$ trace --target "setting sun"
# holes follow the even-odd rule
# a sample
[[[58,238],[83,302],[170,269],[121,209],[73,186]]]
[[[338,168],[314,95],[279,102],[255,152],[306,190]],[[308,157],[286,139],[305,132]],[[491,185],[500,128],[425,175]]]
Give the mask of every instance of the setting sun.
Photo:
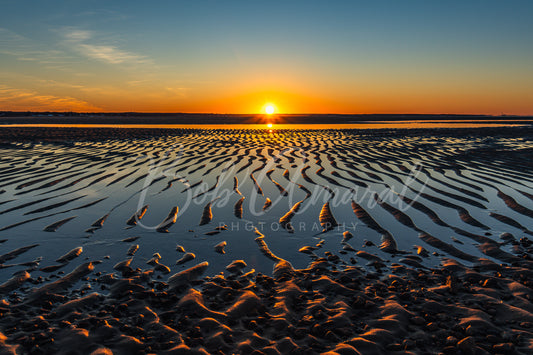
[[[266,113],[267,114],[271,115],[272,114],[275,112],[275,107],[273,105],[269,104],[270,105],[266,105],[264,109]]]

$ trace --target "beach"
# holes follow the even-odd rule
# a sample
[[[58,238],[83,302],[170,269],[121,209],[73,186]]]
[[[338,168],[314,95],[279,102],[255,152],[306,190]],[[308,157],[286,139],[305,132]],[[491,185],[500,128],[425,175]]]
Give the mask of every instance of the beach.
[[[164,1],[55,1],[3,1],[0,16],[0,319],[0,355],[141,355],[145,354],[358,355],[529,355],[533,354],[533,66],[533,1],[277,1]]]
[[[234,353],[281,354],[319,353],[342,354],[527,354],[533,352],[533,206],[533,130],[529,125],[513,127],[383,129],[244,129],[174,128],[0,127],[0,194],[0,346],[3,353],[126,354]]]

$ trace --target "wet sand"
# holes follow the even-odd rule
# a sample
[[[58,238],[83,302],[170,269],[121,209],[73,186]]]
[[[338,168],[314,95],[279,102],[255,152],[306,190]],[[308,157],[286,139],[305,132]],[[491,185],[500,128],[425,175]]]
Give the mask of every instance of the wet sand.
[[[443,259],[443,267],[435,269],[417,268],[395,264],[370,272],[358,267],[340,265],[334,257],[318,258],[305,269],[295,270],[288,261],[280,259],[275,263],[272,276],[251,272],[244,273],[235,267],[225,276],[202,277],[211,271],[205,262],[166,278],[154,269],[136,270],[126,267],[112,274],[97,273],[98,263],[83,263],[72,272],[44,285],[44,280],[32,278],[25,274],[0,286],[4,295],[25,281],[35,285],[26,295],[12,293],[2,301],[0,308],[2,333],[0,346],[3,353],[112,354],[251,353],[284,354],[288,353],[371,354],[409,353],[481,354],[485,353],[528,354],[533,350],[533,314],[532,253],[531,240],[524,239],[516,244],[519,254],[511,265],[500,265],[485,259],[469,267],[450,259]]]
[[[516,353],[527,354],[533,352],[533,246],[531,240],[533,166],[531,160],[533,129],[519,128],[295,132],[143,129],[2,128],[2,171],[0,175],[0,269],[6,277],[0,281],[0,348],[3,353],[156,354],[193,353],[326,353],[339,354],[440,353],[451,354]],[[153,154],[159,165],[184,174],[152,179],[153,195],[166,197],[162,206],[128,204],[128,195],[112,195],[117,190],[143,191],[144,168]],[[257,228],[261,220],[278,222],[280,231],[233,230],[233,223],[250,219]],[[175,167],[165,149],[176,140],[193,144]],[[356,188],[370,192],[363,202],[354,192],[344,205],[336,203],[342,194]],[[406,210],[378,192],[389,189],[412,207]],[[218,207],[221,186],[232,192],[227,208]],[[360,222],[363,229],[344,231],[337,228],[349,219]],[[180,194],[186,194],[199,204],[187,211]],[[152,217],[154,232],[143,232],[140,225]],[[224,179],[225,162],[233,162],[232,179]],[[302,222],[318,224],[318,231],[298,229]],[[254,200],[261,213],[256,221],[249,210]],[[283,146],[299,146],[301,150],[283,150]],[[319,192],[325,198],[313,200]]]
[[[56,127],[51,123],[50,126],[38,127],[17,127],[1,126],[0,143],[8,144],[14,142],[63,142],[67,143],[78,141],[101,141],[111,139],[148,139],[157,137],[186,135],[203,129],[201,125],[195,126],[198,128],[127,128],[129,129],[106,127],[96,128],[82,127],[78,128],[66,127]],[[347,129],[339,131],[354,131],[375,136],[424,136],[428,135],[462,137],[468,136],[491,137],[532,137],[533,128],[529,125],[521,127],[492,127],[470,128],[427,128],[401,129],[369,129],[353,130]],[[269,128],[254,129],[258,132],[269,132]],[[229,126],[225,129],[219,129],[220,132],[233,129]],[[279,131],[290,131],[286,128]],[[305,130],[300,127],[300,131]]]

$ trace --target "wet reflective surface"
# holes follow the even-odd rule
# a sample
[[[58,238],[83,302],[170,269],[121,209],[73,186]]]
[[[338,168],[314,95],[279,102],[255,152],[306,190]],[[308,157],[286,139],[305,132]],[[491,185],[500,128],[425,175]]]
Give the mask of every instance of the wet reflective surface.
[[[155,128],[170,129],[236,129],[245,130],[268,129],[278,130],[282,129],[299,130],[321,130],[334,128],[337,129],[366,129],[429,128],[471,128],[494,127],[517,127],[531,125],[531,120],[516,120],[511,123],[507,123],[496,120],[492,121],[488,120],[480,121],[443,120],[439,121],[418,120],[412,121],[364,121],[347,124],[290,124],[280,123],[274,118],[270,120],[266,119],[264,124],[58,124],[54,123],[40,124],[9,124],[4,125],[0,124],[0,127],[50,127],[73,128],[140,128],[151,129]]]
[[[533,185],[529,151],[533,143],[524,138],[460,138],[426,135],[402,137],[333,130],[205,130],[161,137],[137,139],[113,139],[93,142],[30,144],[15,143],[1,147],[0,175],[0,234],[2,254],[24,246],[39,244],[13,260],[5,261],[0,273],[4,279],[25,266],[16,264],[41,259],[38,268],[57,265],[56,259],[76,247],[84,247],[78,259],[101,260],[100,270],[109,272],[116,263],[125,259],[132,245],[140,245],[130,265],[144,269],[154,253],[161,254],[161,263],[177,272],[191,263],[175,264],[184,254],[176,250],[176,244],[196,255],[196,261],[209,260],[213,274],[221,270],[233,260],[242,259],[252,268],[265,273],[271,273],[273,263],[261,252],[256,240],[256,229],[265,236],[264,240],[273,253],[292,262],[295,267],[305,267],[315,255],[323,256],[326,250],[339,256],[341,263],[367,265],[369,253],[388,263],[403,261],[406,253],[416,254],[418,245],[430,252],[419,260],[425,266],[438,265],[441,256],[453,256],[467,264],[479,256],[501,261],[480,246],[489,239],[500,241],[499,234],[510,231],[516,238],[531,233]],[[126,224],[136,212],[148,205],[137,225]],[[215,251],[215,244],[227,242],[224,255]],[[399,252],[392,253],[382,242],[384,236]],[[352,233],[353,238],[342,243],[345,231]],[[61,267],[66,271],[72,270],[78,261]],[[297,251],[306,246],[311,247],[311,254]],[[511,244],[503,244],[500,251],[510,250]],[[177,205],[178,211],[174,224],[172,211]]]

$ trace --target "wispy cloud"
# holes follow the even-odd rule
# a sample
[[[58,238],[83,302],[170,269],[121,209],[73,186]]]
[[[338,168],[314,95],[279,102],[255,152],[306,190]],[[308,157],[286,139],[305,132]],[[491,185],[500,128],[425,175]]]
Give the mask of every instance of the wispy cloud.
[[[104,40],[95,38],[95,33],[91,31],[77,29],[75,28],[63,28],[63,34],[65,41],[71,48],[87,57],[111,64],[137,64],[150,62],[150,60],[145,56],[123,50],[114,45],[109,44]]]
[[[18,34],[10,30],[0,27],[0,54],[3,54],[16,57],[19,61],[34,62],[42,64],[70,64],[78,61],[73,53],[68,51],[73,51],[87,58],[93,59],[110,64],[134,64],[151,63],[151,60],[145,56],[123,50],[113,43],[109,43],[109,40],[104,38],[93,31],[71,27],[66,27],[53,31],[59,33],[61,40],[50,47],[47,48],[42,44]]]
[[[0,27],[0,47],[5,46],[9,46],[13,44],[14,43],[19,43],[28,39],[8,29]]]
[[[137,86],[142,85],[149,82],[148,80],[132,80],[127,82],[127,84],[130,86]]]
[[[13,88],[6,85],[0,85],[0,106],[5,110],[21,110],[44,111],[92,111],[102,111],[102,109],[82,100],[67,96],[58,96],[41,94],[35,91]]]
[[[85,88],[85,86],[75,82],[68,82],[45,78],[38,76],[31,75],[7,71],[0,71],[0,83],[3,83],[4,88],[10,86],[10,87],[25,88],[32,88],[32,90],[40,90],[52,87],[56,88],[60,88],[75,89],[80,90]]]
[[[188,96],[188,94],[191,89],[186,87],[165,87],[166,91],[172,95],[178,96],[183,98]]]
[[[74,30],[67,31],[64,35],[67,39],[75,41],[84,41],[89,39],[93,36],[91,31],[84,30],[80,30],[72,29]]]
[[[0,28],[0,54],[13,57],[20,61],[33,62],[41,64],[66,64],[72,62],[74,58],[63,51],[50,46],[20,35],[6,28]]]
[[[124,51],[120,50],[113,46],[100,45],[80,44],[79,48],[82,53],[91,58],[97,59],[111,64],[130,63],[143,63],[147,61],[145,57],[137,55]]]
[[[62,87],[72,89],[83,89],[86,87],[82,85],[68,83],[66,82],[62,82],[54,80],[48,79],[35,79],[36,82],[44,86],[53,87]]]

